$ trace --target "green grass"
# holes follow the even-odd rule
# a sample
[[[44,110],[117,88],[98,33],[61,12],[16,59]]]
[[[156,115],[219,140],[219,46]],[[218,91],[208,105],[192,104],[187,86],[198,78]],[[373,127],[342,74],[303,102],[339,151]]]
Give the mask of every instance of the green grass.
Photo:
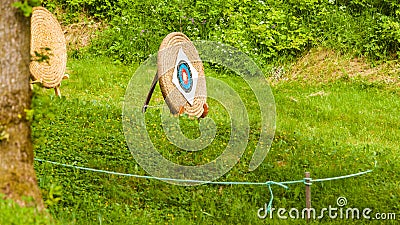
[[[349,79],[323,84],[304,84],[297,81],[279,83],[272,87],[277,107],[277,125],[275,138],[271,149],[261,166],[251,173],[247,170],[257,138],[257,117],[251,113],[250,124],[251,128],[249,145],[240,162],[218,181],[251,181],[256,182],[298,180],[304,178],[304,171],[309,171],[313,179],[338,176],[374,169],[373,173],[354,178],[312,184],[312,206],[317,209],[330,206],[335,207],[337,197],[344,196],[348,201],[347,207],[370,208],[377,212],[385,213],[394,212],[400,218],[400,156],[398,144],[400,137],[400,92],[399,87],[367,82],[361,79]],[[159,181],[125,177],[85,171],[57,166],[46,163],[35,162],[39,184],[51,215],[61,224],[257,224],[306,223],[302,220],[258,219],[257,210],[269,201],[270,195],[267,186],[236,186],[204,185],[192,187],[178,186]],[[113,65],[110,60],[104,58],[69,60],[70,79],[63,82],[61,89],[64,98],[55,98],[53,91],[35,87],[33,100],[34,118],[32,126],[35,157],[74,165],[126,173],[145,175],[145,171],[136,163],[127,146],[122,128],[122,105],[126,87],[137,66]],[[224,109],[214,101],[210,101],[210,117],[216,121],[220,137],[201,155],[180,155],[164,142],[157,117],[157,109],[150,109],[148,113],[149,134],[161,136],[156,144],[165,157],[176,158],[178,162],[203,163],[220,153],[229,136],[230,126],[226,125]],[[273,185],[274,197],[273,208],[304,208],[304,184],[293,184],[287,190]],[[218,77],[240,90],[241,78],[227,75],[206,68],[207,76]],[[197,122],[182,117],[180,123],[193,129],[182,129],[191,137],[198,135]],[[313,223],[380,223],[373,220],[334,220],[326,218]],[[163,101],[158,87],[151,102],[155,106]],[[252,96],[247,91],[240,95],[249,100]],[[252,104],[250,100],[245,105],[251,108]],[[395,225],[395,221],[385,221]]]
[[[22,207],[17,204],[13,201],[9,199],[3,199],[3,195],[0,193],[0,224],[4,225],[15,224],[33,224],[38,225],[55,224],[55,221],[51,217],[46,210],[40,211],[36,208],[31,206],[32,207]]]

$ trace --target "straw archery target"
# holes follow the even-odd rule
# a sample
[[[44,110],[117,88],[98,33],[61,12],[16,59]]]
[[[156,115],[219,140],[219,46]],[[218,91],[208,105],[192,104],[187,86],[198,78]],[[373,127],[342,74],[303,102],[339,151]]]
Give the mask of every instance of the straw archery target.
[[[31,18],[31,47],[30,52],[33,57],[35,57],[30,64],[30,70],[33,80],[38,80],[45,88],[54,88],[58,87],[65,76],[66,64],[67,60],[66,41],[61,26],[53,14],[43,7],[34,7]],[[44,59],[36,59],[38,55]]]
[[[165,37],[160,46],[157,58],[157,66],[159,83],[164,98],[172,114],[176,114],[185,113],[193,117],[204,117],[208,111],[208,107],[206,103],[207,95],[205,78],[203,64],[195,47],[188,37],[182,33],[178,32],[173,32]]]

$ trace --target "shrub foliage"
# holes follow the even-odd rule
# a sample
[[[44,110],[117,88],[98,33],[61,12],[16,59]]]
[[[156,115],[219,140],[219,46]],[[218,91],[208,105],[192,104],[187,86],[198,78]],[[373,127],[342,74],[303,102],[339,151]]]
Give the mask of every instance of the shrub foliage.
[[[179,0],[168,1],[164,0],[141,0],[137,1],[125,0],[48,0],[43,3],[50,9],[61,8],[66,12],[63,19],[67,23],[74,23],[83,14],[95,19],[104,21],[109,25],[107,29],[99,35],[90,48],[91,54],[105,55],[114,59],[114,61],[127,63],[144,60],[151,54],[157,51],[160,42],[169,33],[175,31],[182,31],[193,40],[202,39],[223,42],[234,46],[261,62],[292,58],[297,56],[311,47],[320,45],[376,60],[389,60],[398,58],[398,49],[400,42],[400,3],[396,0],[263,0],[254,1],[244,0],[199,0],[195,1]]]

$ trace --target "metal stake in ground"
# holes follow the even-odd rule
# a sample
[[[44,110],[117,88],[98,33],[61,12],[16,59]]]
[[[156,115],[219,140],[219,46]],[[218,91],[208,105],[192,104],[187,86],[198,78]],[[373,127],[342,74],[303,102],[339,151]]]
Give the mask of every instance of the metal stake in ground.
[[[310,172],[305,172],[305,187],[306,205],[306,219],[308,223],[311,216],[311,185]]]

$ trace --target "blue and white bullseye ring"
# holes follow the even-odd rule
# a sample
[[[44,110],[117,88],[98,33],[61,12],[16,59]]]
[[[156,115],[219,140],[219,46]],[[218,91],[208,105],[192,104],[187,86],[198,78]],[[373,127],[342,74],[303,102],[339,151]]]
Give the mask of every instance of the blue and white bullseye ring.
[[[182,89],[187,93],[189,93],[192,89],[192,77],[189,65],[188,64],[188,63],[182,60],[179,64],[177,70],[177,77],[179,81],[179,83]]]

